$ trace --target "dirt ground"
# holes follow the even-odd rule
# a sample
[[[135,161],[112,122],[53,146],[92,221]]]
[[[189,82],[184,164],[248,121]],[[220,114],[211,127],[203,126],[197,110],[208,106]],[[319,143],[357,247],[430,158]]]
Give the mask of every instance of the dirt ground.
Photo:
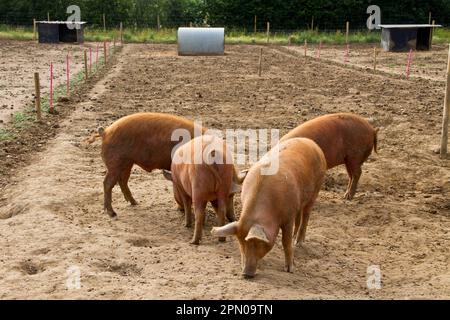
[[[103,299],[375,299],[450,298],[450,160],[440,160],[434,152],[439,140],[444,83],[422,79],[406,80],[300,57],[275,47],[264,49],[262,78],[257,77],[258,46],[226,46],[227,55],[220,57],[177,57],[175,45],[126,45],[119,55],[115,67],[91,89],[86,98],[74,103],[74,111],[61,122],[54,137],[38,152],[30,153],[22,166],[14,171],[5,171],[0,178],[8,183],[0,190],[0,298]],[[280,240],[260,264],[257,276],[249,281],[240,276],[240,254],[235,239],[220,243],[208,234],[215,221],[210,208],[203,240],[199,247],[188,244],[194,230],[183,227],[183,217],[176,209],[171,186],[158,171],[150,173],[134,168],[129,186],[140,205],[132,207],[126,203],[118,187],[114,189],[113,204],[119,215],[119,220],[112,220],[102,213],[102,182],[105,170],[99,154],[100,141],[88,146],[82,142],[96,127],[110,124],[119,117],[139,111],[168,112],[203,121],[205,126],[218,129],[279,128],[283,134],[300,123],[319,115],[342,111],[355,112],[370,119],[380,129],[378,154],[373,154],[365,164],[357,195],[353,201],[343,201],[347,179],[344,167],[330,170],[312,214],[304,246],[295,249],[295,271],[291,274],[283,271],[284,261]],[[367,288],[367,267],[379,265],[382,283],[379,290]],[[80,272],[81,289],[66,286],[74,269]],[[240,212],[240,201],[236,201],[236,211]]]
[[[64,44],[59,44],[58,46],[47,44],[38,44],[34,42],[13,41],[0,40],[0,128],[4,127],[7,123],[11,121],[12,115],[16,112],[24,109],[28,105],[34,105],[34,72],[40,72],[41,95],[43,96],[49,93],[50,81],[50,63],[53,63],[54,73],[54,88],[62,84],[66,84],[66,55],[69,54],[69,65],[71,77],[83,69],[83,50],[91,48],[92,52],[92,63],[95,63],[97,43],[90,43],[83,46]],[[98,57],[102,57],[101,51]]]
[[[346,46],[341,46],[323,44],[320,50],[320,58],[332,61],[341,64],[346,64],[363,69],[373,69],[374,59],[374,46],[377,50],[376,69],[379,71],[403,77],[406,77],[406,70],[409,52],[387,52],[383,51],[379,44],[375,45],[361,44],[350,44],[348,58],[346,58]],[[448,56],[448,47],[440,44],[435,44],[431,51],[413,51],[412,60],[410,70],[410,78],[421,78],[438,81],[445,81],[445,73]],[[318,59],[319,44],[308,45],[307,56]],[[297,51],[304,56],[304,46],[292,46],[286,48]]]

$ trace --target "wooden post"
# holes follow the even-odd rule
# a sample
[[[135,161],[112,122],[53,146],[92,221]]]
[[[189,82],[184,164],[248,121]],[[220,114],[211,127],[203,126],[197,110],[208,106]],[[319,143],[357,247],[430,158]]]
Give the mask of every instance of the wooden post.
[[[376,71],[377,61],[377,50],[375,46],[374,48],[373,52],[374,50],[373,57],[374,55],[373,66],[373,70]]]
[[[106,32],[106,18],[104,12],[103,15],[103,31]]]
[[[305,38],[304,45],[304,57],[307,57],[307,41]]]
[[[442,128],[441,144],[440,151],[440,156],[441,158],[445,158],[447,154],[448,136],[449,113],[450,105],[450,46],[449,44],[448,63],[447,61],[446,87],[444,105],[443,113]]]
[[[260,51],[259,62],[259,66],[258,71],[259,77],[261,77],[262,69],[262,55],[263,49],[261,46]]]
[[[107,48],[106,41],[104,41],[104,63],[106,66],[107,62]]]
[[[47,13],[48,23],[50,20],[50,16],[48,11]]]
[[[257,17],[255,14],[254,19],[254,33],[258,32],[257,31]]]
[[[348,45],[349,31],[349,21],[347,21],[346,24],[346,42]]]
[[[35,42],[36,38],[36,19],[33,19],[33,39]]]
[[[66,96],[69,97],[70,93],[70,73],[69,58],[69,54],[67,54],[66,59]]]
[[[432,25],[433,27],[431,28],[430,35],[430,50],[432,47],[433,38],[434,30],[435,20],[432,20]]]
[[[158,11],[157,16],[157,31],[161,30],[160,29],[160,16]]]
[[[318,48],[317,58],[320,59],[321,55],[322,41],[323,40],[320,40]]]
[[[50,86],[49,103],[49,112],[50,114],[54,114],[53,99],[53,63],[50,63]]]
[[[124,23],[120,22],[120,40],[122,46],[123,44],[123,24]]]
[[[312,16],[311,23],[311,31],[314,31],[314,16]]]
[[[36,120],[39,122],[41,122],[42,118],[41,113],[41,105],[40,88],[39,73],[35,72],[34,74],[35,90],[35,102],[36,116]]]
[[[88,51],[84,50],[84,62],[85,78],[86,82],[88,79],[88,71],[87,56],[87,52]]]
[[[93,75],[92,74],[92,48],[89,48],[89,74]]]
[[[431,10],[429,13],[429,17],[428,24],[431,24]]]
[[[270,22],[267,22],[267,43],[269,43],[270,33]]]
[[[412,59],[413,50],[411,48],[408,54],[407,64],[406,71],[406,78],[409,79],[410,75],[410,71],[411,67]]]

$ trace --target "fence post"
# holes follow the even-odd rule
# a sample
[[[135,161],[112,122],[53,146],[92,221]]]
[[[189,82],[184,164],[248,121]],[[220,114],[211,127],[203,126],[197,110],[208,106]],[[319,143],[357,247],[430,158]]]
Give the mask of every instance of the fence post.
[[[258,32],[257,31],[257,17],[255,14],[254,19],[254,33]]]
[[[449,44],[449,49],[447,66],[446,81],[446,87],[444,105],[443,111],[442,130],[441,143],[440,152],[440,156],[441,158],[445,158],[447,154],[448,136],[449,113],[450,105],[450,46]]]
[[[122,46],[123,44],[123,24],[124,23],[120,22],[120,40]]]
[[[69,58],[69,54],[67,54],[66,59],[66,94],[68,98],[70,94],[70,73]]]
[[[267,22],[267,43],[269,43],[270,31],[270,22]]]
[[[304,44],[304,57],[307,57],[307,39],[305,39]]]
[[[261,77],[262,69],[262,55],[263,49],[261,46],[260,50],[259,63],[259,67],[258,71],[259,77]]]
[[[106,32],[106,18],[104,12],[103,15],[103,31]]]
[[[41,122],[42,118],[41,113],[41,105],[40,88],[39,73],[37,72],[34,73],[35,93],[35,104],[36,116],[36,120],[39,122]]]
[[[53,63],[51,63],[50,66],[50,87],[49,104],[49,113],[51,114],[55,114],[53,104]]]
[[[375,46],[374,48],[373,52],[374,50],[373,57],[374,55],[373,66],[373,70],[376,71],[377,61],[377,50]]]
[[[312,16],[311,23],[311,31],[314,31],[314,16]]]
[[[107,62],[107,48],[106,41],[104,41],[104,63],[106,66]]]
[[[346,42],[348,45],[349,31],[349,21],[347,21],[346,24]]]
[[[50,20],[50,16],[48,11],[47,13],[47,17],[48,23]]]
[[[36,20],[34,17],[33,22],[33,41],[37,40],[36,39]]]
[[[88,79],[88,71],[87,56],[87,52],[88,51],[84,50],[84,62],[85,78],[86,82]]]
[[[157,16],[157,31],[161,30],[160,29],[160,16],[158,11]]]
[[[406,71],[406,78],[409,79],[411,66],[412,62],[412,57],[413,51],[411,48],[408,54],[407,64]]]

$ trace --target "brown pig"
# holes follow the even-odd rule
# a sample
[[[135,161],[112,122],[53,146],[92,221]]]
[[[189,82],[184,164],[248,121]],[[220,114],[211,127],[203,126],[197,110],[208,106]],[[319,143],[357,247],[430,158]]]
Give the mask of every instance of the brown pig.
[[[273,247],[280,228],[282,232],[282,243],[285,255],[285,271],[293,272],[293,235],[298,243],[302,242],[305,238],[306,229],[311,211],[320,189],[326,172],[326,161],[322,151],[314,141],[304,138],[294,138],[280,143],[270,151],[254,165],[250,169],[243,183],[241,196],[242,206],[242,211],[239,221],[233,222],[221,227],[213,228],[212,234],[219,237],[235,235],[239,241],[243,268],[243,274],[246,278],[255,276],[258,261],[264,257]],[[278,162],[278,169],[272,174],[263,174],[268,163]]]
[[[106,176],[104,180],[104,211],[111,217],[118,216],[112,207],[112,189],[118,182],[125,199],[133,205],[137,204],[128,186],[128,182],[133,164],[137,165],[149,172],[155,169],[165,169],[170,170],[171,162],[171,155],[175,148],[191,140],[194,136],[194,122],[184,118],[173,115],[160,113],[137,113],[119,119],[105,129],[99,128],[98,133],[92,136],[87,142],[91,143],[98,137],[102,137],[102,148],[101,155],[107,169]],[[202,129],[198,127],[198,134],[202,135]]]
[[[280,142],[293,138],[303,137],[311,139],[319,145],[325,156],[327,163],[327,168],[329,169],[344,163],[349,177],[349,181],[345,195],[345,199],[351,200],[355,194],[358,182],[362,172],[361,167],[373,150],[377,153],[377,135],[378,129],[374,129],[365,119],[357,115],[349,113],[336,113],[317,117],[302,124],[292,130],[280,139]]]
[[[186,222],[186,226],[189,227],[192,221],[192,204],[194,208],[195,220],[195,229],[191,244],[199,244],[202,236],[202,231],[205,218],[205,211],[207,203],[211,202],[218,216],[219,224],[222,227],[225,223],[225,217],[230,221],[234,221],[233,196],[239,189],[237,184],[241,182],[236,174],[232,156],[225,142],[221,139],[212,135],[206,135],[195,138],[175,151],[171,167],[171,172],[163,171],[165,177],[173,182],[174,195],[177,202],[184,207]],[[225,237],[218,240],[224,241]]]

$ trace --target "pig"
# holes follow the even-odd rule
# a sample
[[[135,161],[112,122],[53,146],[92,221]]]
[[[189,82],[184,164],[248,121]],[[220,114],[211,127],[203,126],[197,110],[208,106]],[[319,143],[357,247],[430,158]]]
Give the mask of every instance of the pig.
[[[90,143],[94,142],[96,138],[101,137],[102,141],[101,155],[107,171],[104,181],[104,212],[114,219],[117,215],[112,206],[112,189],[118,182],[126,201],[133,205],[137,205],[137,201],[133,197],[128,186],[128,182],[133,165],[137,165],[149,172],[155,169],[163,169],[170,170],[172,152],[177,147],[191,140],[195,133],[194,126],[197,127],[198,134],[201,135],[204,129],[197,126],[191,121],[182,117],[161,113],[136,113],[119,119],[105,129],[99,128],[98,133],[91,136],[86,142]],[[175,130],[184,129],[180,133],[184,132],[185,136],[177,135]],[[172,134],[175,134],[174,139],[177,141],[172,141]],[[178,138],[182,138],[180,143]]]
[[[306,230],[311,211],[322,185],[326,171],[326,161],[323,152],[315,142],[306,138],[292,138],[278,144],[256,163],[251,167],[243,183],[241,196],[242,206],[242,212],[239,220],[220,227],[212,228],[212,234],[217,237],[223,237],[235,235],[239,241],[244,277],[249,278],[255,275],[258,261],[264,257],[273,247],[280,228],[282,232],[282,241],[285,257],[285,270],[293,273],[293,237],[296,237],[296,244],[302,243],[305,238]],[[263,169],[270,163],[276,160],[278,156],[278,170],[270,175],[264,175]]]
[[[362,172],[361,166],[367,159],[373,150],[377,153],[377,136],[378,128],[373,128],[371,124],[363,118],[357,115],[349,113],[336,113],[318,117],[308,121],[300,125],[289,132],[280,139],[280,142],[293,138],[302,137],[311,139],[317,143],[324,153],[327,163],[327,168],[330,169],[344,163],[349,177],[349,181],[344,198],[351,201],[356,192],[358,182]]]
[[[212,135],[206,135],[197,137],[182,146],[175,151],[171,167],[171,171],[163,170],[164,176],[169,180],[173,182],[173,190],[175,199],[179,205],[183,206],[185,214],[185,223],[186,227],[190,227],[192,222],[192,204],[194,208],[195,220],[195,225],[194,234],[191,243],[197,245],[200,243],[205,217],[205,211],[207,203],[211,202],[217,214],[220,226],[225,225],[225,217],[230,221],[235,221],[233,200],[234,194],[240,190],[239,184],[242,184],[242,178],[236,172],[233,163],[233,158],[225,142],[221,139]],[[219,241],[225,241],[225,238],[221,237]]]

